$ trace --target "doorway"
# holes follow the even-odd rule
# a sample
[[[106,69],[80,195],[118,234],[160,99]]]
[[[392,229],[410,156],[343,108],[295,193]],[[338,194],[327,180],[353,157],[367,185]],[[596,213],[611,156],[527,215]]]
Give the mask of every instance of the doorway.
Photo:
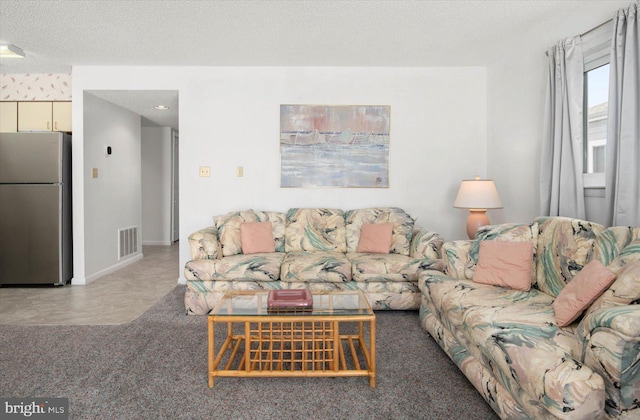
[[[170,245],[179,240],[179,169],[178,165],[179,137],[179,94],[177,90],[89,90],[88,93],[114,105],[125,109],[140,116],[140,161],[141,183],[140,212],[141,216],[139,241],[140,245]],[[106,242],[111,238],[103,238]],[[136,196],[131,200],[137,200]]]

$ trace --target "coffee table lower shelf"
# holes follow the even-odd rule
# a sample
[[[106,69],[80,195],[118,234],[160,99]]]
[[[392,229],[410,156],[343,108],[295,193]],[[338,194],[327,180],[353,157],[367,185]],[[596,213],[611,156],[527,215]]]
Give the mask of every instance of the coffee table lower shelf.
[[[328,316],[271,316],[258,318],[249,316],[222,316],[210,315],[208,319],[209,358],[208,363],[208,377],[209,387],[213,387],[215,376],[242,377],[319,377],[362,376],[369,377],[370,387],[376,386],[375,338],[375,314],[342,317]],[[214,335],[215,326],[223,323],[227,324],[227,337],[216,354],[215,350]],[[352,323],[351,327],[357,331],[347,334],[340,334],[341,324]],[[364,333],[368,329],[369,335]]]

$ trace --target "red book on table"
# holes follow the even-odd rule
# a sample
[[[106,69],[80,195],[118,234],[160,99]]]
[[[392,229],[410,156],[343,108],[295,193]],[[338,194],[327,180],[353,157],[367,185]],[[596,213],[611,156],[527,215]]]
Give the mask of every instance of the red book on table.
[[[312,306],[313,302],[312,296],[309,290],[305,289],[293,289],[291,290],[271,290],[268,295],[268,299],[267,303],[268,307],[300,307],[304,308]]]

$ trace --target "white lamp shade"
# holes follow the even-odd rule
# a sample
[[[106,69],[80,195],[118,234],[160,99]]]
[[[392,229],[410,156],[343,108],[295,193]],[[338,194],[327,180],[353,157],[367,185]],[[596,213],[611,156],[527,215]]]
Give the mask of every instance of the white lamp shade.
[[[493,180],[481,179],[476,179],[470,180],[463,180],[461,184],[456,198],[453,206],[457,208],[480,209],[494,209],[503,207]]]

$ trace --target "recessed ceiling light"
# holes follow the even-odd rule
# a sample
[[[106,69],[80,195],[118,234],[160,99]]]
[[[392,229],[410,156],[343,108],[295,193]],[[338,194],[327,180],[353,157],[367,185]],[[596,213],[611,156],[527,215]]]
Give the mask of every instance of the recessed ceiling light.
[[[162,105],[158,105],[154,106],[155,109],[162,110],[168,110],[169,108],[168,106]]]
[[[7,44],[2,44],[0,47],[0,58],[25,58],[25,54],[23,50],[15,45]]]

